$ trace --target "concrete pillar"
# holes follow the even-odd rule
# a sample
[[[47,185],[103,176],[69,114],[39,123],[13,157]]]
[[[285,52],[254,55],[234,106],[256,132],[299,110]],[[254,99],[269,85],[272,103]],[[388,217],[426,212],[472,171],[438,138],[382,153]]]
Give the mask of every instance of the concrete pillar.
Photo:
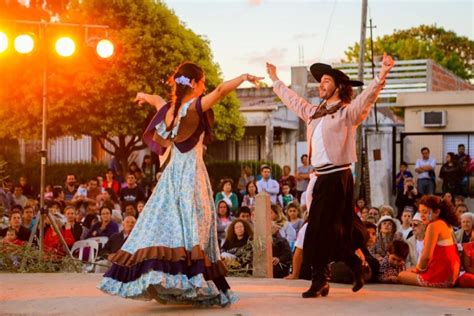
[[[391,150],[391,135],[390,133],[379,131],[381,132],[375,132],[367,133],[367,147],[370,183],[370,191],[371,205],[378,207],[384,204],[390,204],[391,198],[392,155]]]
[[[266,126],[265,127],[265,160],[269,162],[273,162],[273,138],[274,132],[272,119],[271,114],[268,114],[268,115],[265,121]]]
[[[269,278],[273,278],[272,253],[271,215],[270,200],[270,196],[265,192],[260,192],[256,197],[254,225],[253,256],[253,277]]]

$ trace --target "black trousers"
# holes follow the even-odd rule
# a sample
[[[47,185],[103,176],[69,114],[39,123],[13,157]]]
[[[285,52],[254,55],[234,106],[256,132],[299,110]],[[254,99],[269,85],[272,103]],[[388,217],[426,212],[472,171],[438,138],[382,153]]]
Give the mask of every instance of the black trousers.
[[[317,275],[324,275],[329,263],[337,261],[344,261],[350,268],[360,264],[360,261],[355,252],[358,248],[362,248],[365,244],[366,234],[365,228],[359,218],[354,212],[353,189],[353,177],[350,169],[319,176],[315,184],[313,192],[313,198],[310,209],[303,249],[303,257],[304,263],[312,266],[313,278]]]

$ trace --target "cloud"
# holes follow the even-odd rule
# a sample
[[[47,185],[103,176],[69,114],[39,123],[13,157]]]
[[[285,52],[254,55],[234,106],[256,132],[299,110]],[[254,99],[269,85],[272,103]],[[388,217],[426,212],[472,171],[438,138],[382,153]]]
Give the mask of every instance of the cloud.
[[[270,61],[274,63],[280,63],[284,61],[285,60],[288,49],[286,48],[273,48],[269,50],[264,52],[256,52],[250,53],[246,56],[239,58],[242,60],[244,60],[250,64],[263,64],[268,61]]]

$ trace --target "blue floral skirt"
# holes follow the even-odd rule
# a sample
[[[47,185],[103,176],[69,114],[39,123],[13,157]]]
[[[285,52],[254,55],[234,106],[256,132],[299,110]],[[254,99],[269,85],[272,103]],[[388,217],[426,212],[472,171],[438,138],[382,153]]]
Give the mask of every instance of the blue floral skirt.
[[[202,157],[199,146],[186,153],[182,153],[174,147],[171,158],[155,190],[141,213],[133,230],[120,250],[108,258],[112,263],[112,267],[106,272],[98,288],[107,293],[133,299],[154,299],[162,303],[181,303],[199,305],[214,305],[227,306],[237,301],[237,297],[232,292],[225,279],[226,269],[220,258],[216,226],[216,215],[209,178]]]

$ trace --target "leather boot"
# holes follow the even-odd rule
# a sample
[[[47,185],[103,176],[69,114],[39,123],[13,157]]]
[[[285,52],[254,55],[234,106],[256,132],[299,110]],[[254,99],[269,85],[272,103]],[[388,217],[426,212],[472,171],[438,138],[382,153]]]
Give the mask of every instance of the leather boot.
[[[330,271],[328,266],[322,269],[318,269],[314,274],[313,272],[312,282],[311,286],[306,292],[302,293],[302,297],[305,298],[319,297],[320,296],[324,297],[328,295],[330,287],[328,282],[330,279]]]
[[[353,284],[352,291],[355,292],[359,291],[364,285],[364,281],[363,274],[362,264],[361,260],[357,257],[357,260],[353,260],[351,263],[350,267],[352,272],[353,278]]]

